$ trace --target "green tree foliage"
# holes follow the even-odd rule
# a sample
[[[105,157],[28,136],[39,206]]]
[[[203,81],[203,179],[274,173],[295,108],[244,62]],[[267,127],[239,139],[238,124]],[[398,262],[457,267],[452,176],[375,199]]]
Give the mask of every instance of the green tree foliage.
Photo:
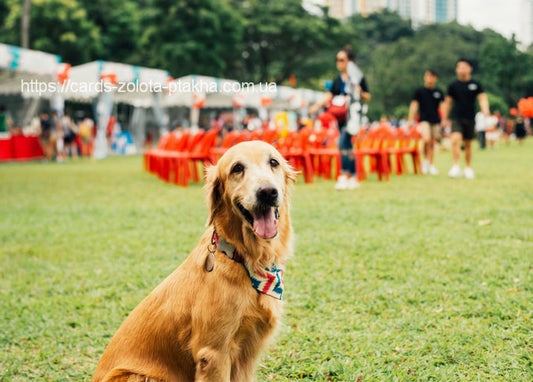
[[[232,72],[232,67],[240,57],[243,25],[243,21],[239,13],[234,11],[226,2],[214,0],[145,0],[141,9],[141,23],[143,27],[141,33],[139,58],[145,65],[167,69],[175,76],[180,76],[194,73],[207,75],[222,76]]]
[[[527,88],[532,86],[531,67],[531,62],[528,62],[528,55],[522,52],[517,49],[517,43],[514,37],[508,41],[502,36],[491,31],[485,33],[486,38],[482,44],[480,50],[479,65],[481,74],[480,76],[486,89],[495,94],[502,97],[507,103],[512,105],[517,103],[520,98],[527,92]]]
[[[2,30],[4,25],[5,25],[5,20],[9,12],[9,8],[8,5],[7,0],[0,0],[0,34]]]
[[[245,19],[242,50],[243,66],[243,75],[255,81],[274,81],[280,83],[287,80],[292,73],[303,83],[322,73],[325,68],[321,59],[314,55],[328,46],[330,34],[329,26],[336,23],[327,16],[322,17],[310,14],[304,9],[300,0],[250,0],[248,1],[234,1],[233,3]],[[332,61],[334,57],[328,57]]]
[[[141,47],[139,41],[141,29],[141,14],[139,10],[138,3],[128,0],[78,0],[82,5],[86,11],[88,19],[94,23],[98,29],[100,39],[98,58],[120,62],[127,62],[131,63],[142,64],[139,59],[139,50]]]
[[[347,19],[344,23],[344,29],[342,32],[344,38],[351,42],[357,53],[357,60],[361,65],[366,66],[371,63],[371,57],[376,49],[386,44],[395,42],[402,38],[410,38],[414,33],[409,20],[402,19],[397,13],[386,10],[379,13],[373,13],[367,16],[357,14]]]
[[[90,60],[101,51],[101,42],[99,30],[92,20],[87,17],[87,13],[78,0],[34,0],[32,4],[30,38],[32,48],[58,54],[66,61],[75,64],[83,63]],[[20,23],[22,2],[17,0],[7,0],[9,11],[5,17],[3,26],[0,32],[1,40],[11,44],[20,45]]]
[[[491,112],[498,112],[503,115],[508,114],[509,104],[501,97],[495,95],[487,91],[487,95],[490,107]]]

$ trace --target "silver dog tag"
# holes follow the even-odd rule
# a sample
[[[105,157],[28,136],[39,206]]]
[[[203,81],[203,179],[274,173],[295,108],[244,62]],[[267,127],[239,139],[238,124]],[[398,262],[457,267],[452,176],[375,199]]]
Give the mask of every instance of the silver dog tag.
[[[210,252],[206,259],[205,264],[205,268],[207,272],[211,272],[214,268],[215,260],[214,253]]]

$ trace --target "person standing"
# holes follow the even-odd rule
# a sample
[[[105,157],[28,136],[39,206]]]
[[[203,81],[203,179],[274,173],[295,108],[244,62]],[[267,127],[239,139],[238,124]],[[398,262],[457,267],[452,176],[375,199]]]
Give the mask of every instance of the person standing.
[[[486,148],[486,132],[488,128],[488,123],[487,118],[481,111],[476,113],[475,118],[475,129],[480,149],[483,150]]]
[[[517,141],[519,145],[522,145],[523,141],[526,137],[527,134],[526,127],[525,119],[520,111],[518,111],[514,125],[514,133],[516,137]]]
[[[12,127],[12,121],[6,108],[4,105],[0,105],[0,133],[9,133]]]
[[[367,106],[360,102],[368,102],[371,97],[366,80],[362,73],[355,64],[355,52],[348,46],[338,51],[336,58],[336,65],[340,75],[334,80],[331,88],[322,100],[311,106],[309,110],[310,114],[314,114],[322,107],[334,105],[338,109],[345,109],[344,115],[338,115],[335,113],[340,131],[339,146],[341,157],[341,172],[334,189],[341,190],[357,189],[360,186],[356,176],[355,154],[353,148],[352,138],[356,132],[350,127],[357,128],[361,122],[355,119],[361,116]],[[354,114],[356,110],[358,115],[348,115],[348,109]]]
[[[432,69],[427,69],[424,74],[424,85],[415,91],[409,108],[408,123],[410,127],[414,125],[416,111],[420,111],[419,127],[423,142],[424,159],[422,162],[422,174],[438,175],[438,171],[434,164],[434,148],[437,141],[441,136],[441,119],[439,113],[439,108],[444,99],[444,94],[441,89],[437,88],[438,74]]]
[[[451,115],[451,146],[453,165],[447,175],[453,178],[457,178],[463,175],[460,165],[461,144],[464,144],[465,161],[464,176],[468,179],[475,179],[475,174],[471,166],[472,158],[472,141],[475,137],[475,113],[476,99],[478,102],[482,113],[486,116],[490,115],[488,99],[481,84],[477,81],[472,79],[471,75],[473,68],[471,62],[461,57],[456,63],[456,68],[457,80],[451,83],[448,87],[447,94],[443,103],[442,114],[443,125],[449,124],[448,116]]]
[[[52,125],[52,122],[47,112],[42,112],[40,116],[40,142],[45,156],[45,160],[49,161],[53,160],[55,152],[56,144],[56,138],[55,129]]]

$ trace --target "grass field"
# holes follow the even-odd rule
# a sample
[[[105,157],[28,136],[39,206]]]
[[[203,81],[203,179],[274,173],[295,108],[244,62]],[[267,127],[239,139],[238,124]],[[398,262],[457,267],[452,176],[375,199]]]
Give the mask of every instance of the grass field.
[[[445,177],[450,164],[450,153],[439,153],[437,165],[442,175],[431,177],[405,175],[380,183],[373,174],[356,192],[334,193],[333,183],[320,180],[309,186],[300,179],[294,189],[292,214],[297,247],[286,273],[286,305],[284,323],[274,344],[263,358],[258,373],[258,381],[356,381],[358,377],[365,381],[531,381],[533,377],[533,139],[521,147],[513,145],[486,152],[475,151],[474,162],[477,178],[472,181]],[[207,214],[201,185],[192,185],[186,189],[168,185],[143,171],[140,157],[114,157],[99,162],[0,164],[0,381],[87,381],[108,341],[129,311],[185,258],[203,232]]]

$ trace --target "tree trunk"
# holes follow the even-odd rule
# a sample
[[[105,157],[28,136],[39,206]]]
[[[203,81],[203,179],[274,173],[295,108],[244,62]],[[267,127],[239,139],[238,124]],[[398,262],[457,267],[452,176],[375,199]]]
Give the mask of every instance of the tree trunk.
[[[21,46],[24,48],[29,48],[30,26],[31,1],[32,0],[23,0],[23,7],[21,23]]]

